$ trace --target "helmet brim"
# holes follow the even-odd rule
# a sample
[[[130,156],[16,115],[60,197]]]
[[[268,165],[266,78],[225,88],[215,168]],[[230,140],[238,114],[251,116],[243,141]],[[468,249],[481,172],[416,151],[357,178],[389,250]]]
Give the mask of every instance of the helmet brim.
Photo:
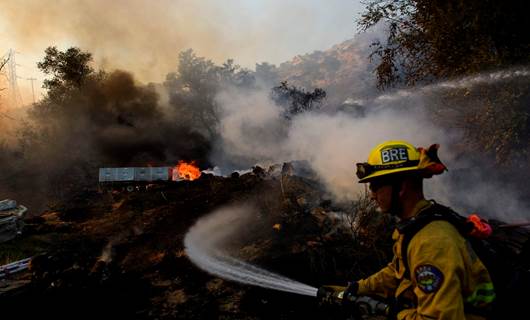
[[[392,175],[392,176],[396,174],[404,172],[417,171],[419,170],[418,167],[411,167],[409,168],[399,168],[387,170],[378,171],[371,174],[363,178],[358,181],[360,183],[368,183],[376,178]]]

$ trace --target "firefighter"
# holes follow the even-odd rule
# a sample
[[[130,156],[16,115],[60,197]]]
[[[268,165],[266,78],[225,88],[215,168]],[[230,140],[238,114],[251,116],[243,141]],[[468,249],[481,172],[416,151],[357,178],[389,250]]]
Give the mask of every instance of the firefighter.
[[[483,319],[484,313],[495,297],[491,280],[487,270],[468,243],[451,223],[438,219],[425,225],[410,238],[407,244],[403,243],[404,235],[401,231],[415,220],[416,216],[422,212],[430,214],[436,203],[425,199],[423,191],[423,180],[444,172],[446,169],[437,156],[438,145],[432,145],[429,149],[417,148],[404,141],[388,141],[379,145],[372,150],[366,163],[357,163],[357,174],[360,183],[368,183],[372,198],[377,204],[381,211],[397,216],[399,221],[393,236],[394,244],[393,248],[394,256],[391,262],[377,273],[348,285],[345,294],[358,296],[375,295],[396,300],[394,315],[399,319]],[[406,248],[403,254],[402,245]]]

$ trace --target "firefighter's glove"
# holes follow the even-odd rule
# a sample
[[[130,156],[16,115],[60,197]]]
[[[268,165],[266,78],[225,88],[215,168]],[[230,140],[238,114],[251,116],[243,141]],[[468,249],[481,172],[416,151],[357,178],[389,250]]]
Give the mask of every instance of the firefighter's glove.
[[[346,304],[344,305],[355,303],[357,296],[359,286],[357,281],[354,282],[349,282],[343,294],[343,304]]]
[[[333,303],[333,299],[335,291],[329,286],[323,286],[318,289],[317,293],[317,297],[319,305],[319,306],[323,306],[330,305]]]

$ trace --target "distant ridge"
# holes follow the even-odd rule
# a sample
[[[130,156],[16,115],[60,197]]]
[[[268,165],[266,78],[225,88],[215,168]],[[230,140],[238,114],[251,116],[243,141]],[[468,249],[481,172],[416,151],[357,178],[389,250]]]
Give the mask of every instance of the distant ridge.
[[[328,93],[327,104],[334,105],[339,105],[350,97],[361,98],[365,98],[373,95],[375,91],[375,77],[373,73],[374,66],[369,60],[369,43],[360,37],[356,37],[336,45],[325,51],[317,51],[307,54],[295,56],[292,60],[280,64],[278,68],[278,73],[280,81],[286,81],[290,84],[306,88],[307,90],[311,90],[316,87],[323,88]]]

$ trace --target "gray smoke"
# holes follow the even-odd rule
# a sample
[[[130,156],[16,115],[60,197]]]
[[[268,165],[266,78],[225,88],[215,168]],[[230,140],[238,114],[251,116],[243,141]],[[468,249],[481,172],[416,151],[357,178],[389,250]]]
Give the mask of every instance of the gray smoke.
[[[510,222],[525,220],[530,217],[530,210],[524,196],[517,192],[516,187],[492,177],[490,173],[474,169],[475,164],[461,155],[459,145],[464,133],[456,129],[448,131],[433,124],[430,114],[439,90],[449,88],[463,88],[518,77],[528,77],[528,70],[515,70],[488,74],[411,89],[377,96],[371,99],[350,99],[357,102],[350,109],[361,109],[363,116],[356,112],[349,112],[348,106],[336,110],[333,106],[328,106],[317,112],[310,112],[294,117],[290,123],[282,119],[280,109],[269,97],[269,91],[265,89],[252,91],[232,88],[219,93],[217,100],[222,110],[220,138],[216,149],[223,152],[215,154],[212,162],[223,168],[246,167],[257,163],[264,166],[294,160],[307,160],[330,192],[339,200],[354,200],[363,187],[356,182],[354,162],[365,162],[371,149],[381,142],[391,140],[406,140],[417,146],[427,147],[435,142],[441,144],[440,157],[450,171],[444,175],[426,181],[426,196],[450,206],[464,214],[468,214],[475,210],[488,217],[493,217]]]
[[[175,165],[179,160],[195,160],[201,166],[206,166],[210,142],[177,114],[169,114],[159,102],[159,97],[153,87],[139,85],[129,72],[115,70],[96,80],[91,79],[81,88],[72,92],[61,104],[48,99],[43,100],[33,106],[17,131],[11,130],[14,136],[9,141],[3,137],[7,131],[0,127],[0,198],[11,197],[29,206],[32,214],[38,214],[50,204],[63,203],[70,205],[69,197],[77,193],[82,193],[95,187],[97,183],[97,168],[117,166]]]

